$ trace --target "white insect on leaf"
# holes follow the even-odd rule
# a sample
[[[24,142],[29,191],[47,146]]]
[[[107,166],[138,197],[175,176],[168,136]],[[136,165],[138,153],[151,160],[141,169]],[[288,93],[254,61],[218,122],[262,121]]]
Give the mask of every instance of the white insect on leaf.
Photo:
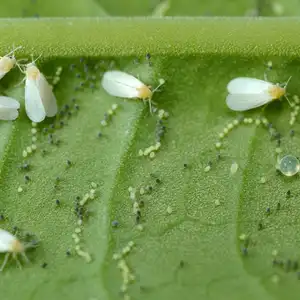
[[[13,257],[16,261],[19,267],[22,268],[21,264],[17,258],[17,254],[21,254],[26,261],[29,262],[29,261],[25,253],[25,252],[28,247],[23,244],[13,235],[7,231],[2,229],[0,229],[0,253],[6,253],[4,260],[0,268],[0,273],[4,269],[8,261],[10,255],[12,254]]]
[[[0,120],[15,120],[19,115],[18,109],[20,108],[20,103],[16,100],[12,98],[4,96],[0,96]]]
[[[233,175],[238,171],[238,167],[239,167],[237,163],[238,162],[233,162],[230,168],[230,174]]]
[[[26,76],[25,81],[25,106],[26,112],[31,121],[38,123],[44,120],[46,116],[51,118],[57,114],[57,106],[56,99],[53,93],[52,88],[47,81],[45,77],[36,66],[34,61],[26,65],[25,72]]]
[[[124,98],[138,98],[144,100],[149,100],[150,109],[151,111],[151,99],[153,94],[164,82],[160,82],[159,86],[152,91],[150,86],[145,85],[145,84],[135,77],[127,73],[119,71],[108,71],[104,73],[101,84],[105,91],[109,94],[113,96]]]
[[[253,78],[243,77],[232,79],[227,86],[227,89],[229,93],[226,99],[227,106],[231,109],[235,111],[244,111],[259,107],[268,103],[274,100],[279,99],[284,95],[287,99],[286,94],[286,88],[289,81],[292,78],[290,77],[286,84],[282,87],[278,84],[274,84],[267,81],[257,79]]]
[[[14,49],[10,52],[4,56],[2,57],[0,57],[0,79],[1,79],[15,66],[17,61],[16,60],[15,55],[14,57],[14,52],[22,48],[22,46],[20,46]]]

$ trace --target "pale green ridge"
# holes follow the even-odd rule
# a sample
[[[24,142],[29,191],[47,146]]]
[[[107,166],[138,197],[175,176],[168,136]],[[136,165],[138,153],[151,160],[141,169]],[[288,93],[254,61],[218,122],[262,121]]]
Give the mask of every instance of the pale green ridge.
[[[24,50],[20,51],[20,55],[41,54],[45,57],[66,56],[70,57],[83,56],[116,55],[120,56],[133,55],[145,55],[148,51],[154,55],[191,55],[209,53],[217,53],[227,55],[239,54],[244,55],[287,55],[295,57],[299,54],[300,44],[296,36],[300,20],[296,18],[283,18],[279,19],[265,18],[254,19],[250,18],[219,18],[135,18],[88,18],[76,19],[72,18],[60,19],[32,19],[24,20],[12,19],[0,20],[0,28],[2,51],[6,51],[8,46],[14,43],[23,46]],[[12,31],[12,26],[17,29]]]

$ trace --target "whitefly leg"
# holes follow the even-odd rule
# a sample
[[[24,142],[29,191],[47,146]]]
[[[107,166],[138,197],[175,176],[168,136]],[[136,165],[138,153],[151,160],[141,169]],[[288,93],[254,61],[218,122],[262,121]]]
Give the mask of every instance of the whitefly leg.
[[[22,266],[17,256],[17,253],[13,253],[13,257],[16,262],[18,267],[20,268],[18,269],[22,269]]]
[[[22,252],[21,254],[24,259],[26,263],[30,263],[30,261],[26,255],[25,252]]]
[[[25,77],[22,79],[23,80],[14,86],[17,87],[24,83],[24,82],[26,79],[26,77]]]
[[[152,103],[150,97],[148,101],[149,103],[149,105],[150,113],[153,114],[152,107]]]
[[[11,253],[6,253],[5,257],[0,269],[0,272],[2,272],[6,265],[8,261],[10,254]]]

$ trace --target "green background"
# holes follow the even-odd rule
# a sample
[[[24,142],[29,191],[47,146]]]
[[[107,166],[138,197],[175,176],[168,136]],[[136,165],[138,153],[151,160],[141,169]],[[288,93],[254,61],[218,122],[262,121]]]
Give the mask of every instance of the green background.
[[[24,163],[22,152],[31,142],[31,124],[24,111],[24,85],[16,86],[24,77],[16,68],[0,81],[1,92],[21,101],[20,117],[14,122],[0,121],[0,212],[5,217],[0,227],[12,232],[13,225],[19,227],[21,236],[28,232],[35,234],[40,243],[38,248],[27,253],[31,262],[19,270],[12,260],[0,275],[0,295],[6,300],[22,299],[111,300],[124,298],[120,291],[121,275],[112,256],[132,240],[137,244],[125,260],[137,279],[129,287],[128,295],[133,299],[216,299],[298,299],[300,290],[297,270],[293,263],[299,259],[299,201],[298,177],[286,178],[275,173],[276,141],[272,140],[268,128],[242,124],[225,139],[222,159],[217,163],[215,145],[220,131],[240,115],[228,110],[225,103],[226,86],[230,79],[240,76],[262,78],[269,60],[273,61],[273,70],[267,74],[272,82],[284,82],[292,75],[288,90],[291,96],[299,93],[299,19],[278,17],[298,16],[300,8],[298,1],[172,0],[165,16],[181,16],[181,18],[150,18],[160,1],[122,0],[97,1],[93,0],[54,1],[30,0],[11,0],[0,3],[0,43],[2,56],[14,45],[22,45],[24,49],[16,53],[18,58],[42,55],[37,65],[46,76],[54,76],[57,67],[62,66],[63,71],[55,92],[60,109],[67,103],[71,106],[72,115],[47,120],[38,126],[38,150],[25,160],[30,163],[30,171],[21,170],[19,166]],[[101,74],[112,67],[140,76],[143,81],[155,86],[161,77],[167,82],[153,98],[160,108],[167,110],[170,114],[162,147],[153,160],[138,156],[138,152],[155,142],[156,119],[141,101],[117,99],[107,95],[100,86]],[[291,138],[289,120],[290,108],[285,100],[268,105],[264,114],[283,136],[281,148],[284,154],[299,155],[299,123],[294,126],[295,136]],[[97,197],[89,203],[90,216],[83,224],[82,245],[92,256],[93,260],[89,265],[75,253],[72,237],[77,219],[73,211],[76,197],[89,192],[91,181],[98,184]],[[153,185],[153,192],[140,197],[145,203],[142,213],[143,232],[137,229],[128,190],[128,186],[139,187]],[[101,127],[100,122],[113,103],[120,106],[108,127]],[[61,141],[59,145],[48,144],[48,135],[41,132],[54,123],[53,138]],[[251,237],[247,255],[243,254],[244,243],[238,238],[242,233]],[[274,250],[278,251],[278,260],[282,261],[282,267],[272,265]],[[236,161],[240,167],[236,174],[230,176],[230,165]],[[244,18],[251,15],[272,16],[272,19]],[[244,115],[259,117],[263,112],[259,109]],[[213,161],[212,171],[205,173],[204,169],[209,161]],[[72,101],[73,97],[81,108],[76,112]],[[267,177],[267,184],[259,184],[261,176]],[[119,227],[114,229],[110,223],[118,219]],[[241,18],[213,18],[213,16],[237,16]],[[151,53],[151,66],[146,58],[146,53]],[[30,176],[30,182],[25,183],[24,175]],[[88,72],[83,71],[85,63],[89,65]],[[156,184],[153,174],[162,180]],[[172,207],[173,213],[167,214],[168,206]],[[23,193],[16,192],[19,186],[23,187]],[[73,17],[57,19],[41,17]],[[137,16],[141,18],[112,18]],[[73,162],[68,168],[66,160]],[[55,187],[57,176],[61,180]],[[276,5],[283,9],[279,14]],[[55,199],[62,203],[57,207]],[[291,197],[285,196],[290,189]],[[265,213],[269,206],[271,214]],[[71,256],[65,254],[70,248]],[[258,231],[261,222],[263,229]]]

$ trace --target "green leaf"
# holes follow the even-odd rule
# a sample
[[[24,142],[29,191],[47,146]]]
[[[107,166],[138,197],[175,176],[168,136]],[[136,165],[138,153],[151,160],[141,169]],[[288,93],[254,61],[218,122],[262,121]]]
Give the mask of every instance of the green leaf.
[[[16,68],[1,80],[1,91],[16,98],[22,102],[21,117],[13,123],[1,121],[0,126],[1,173],[0,212],[5,218],[0,227],[12,232],[13,226],[18,226],[21,238],[27,232],[34,233],[40,242],[39,247],[28,252],[31,264],[23,264],[23,271],[16,269],[14,261],[10,261],[1,275],[0,289],[6,300],[67,299],[120,299],[121,273],[112,257],[131,241],[136,244],[125,259],[136,280],[129,285],[128,294],[133,299],[289,299],[298,299],[299,284],[295,270],[287,270],[289,258],[293,262],[298,259],[298,225],[297,178],[276,177],[276,142],[270,140],[270,130],[262,126],[242,125],[232,131],[223,143],[223,158],[217,163],[215,145],[224,126],[239,116],[227,109],[225,102],[226,86],[230,79],[240,76],[263,78],[266,61],[271,60],[275,69],[267,74],[272,82],[285,82],[289,76],[294,76],[287,89],[292,95],[298,93],[297,78],[299,71],[297,28],[298,19],[213,19],[205,18],[145,19],[70,19],[49,20],[0,20],[1,52],[17,41],[25,49],[17,53],[17,57],[43,54],[37,65],[46,76],[54,76],[57,68],[62,65],[63,71],[55,92],[61,110],[65,104],[71,105],[62,119],[48,119],[38,126],[37,151],[24,159],[22,155],[24,149],[32,144],[31,124],[24,112],[24,86],[14,87],[23,79]],[[107,95],[99,85],[104,70],[116,68],[133,74],[154,88],[162,77],[166,82],[160,92],[154,93],[153,101],[170,113],[162,146],[153,160],[138,156],[139,151],[155,143],[157,119],[141,101],[116,99]],[[290,139],[290,108],[285,100],[271,103],[263,113],[283,136],[282,143],[283,154],[298,155],[298,135]],[[87,204],[91,216],[84,220],[81,235],[81,248],[91,254],[92,262],[88,264],[76,252],[72,235],[78,226],[74,207],[77,195],[82,197],[90,191],[92,181],[98,184],[96,198]],[[151,186],[153,191],[139,197],[145,204],[141,211],[142,232],[138,229],[128,190],[129,186],[137,188]],[[100,123],[114,102],[120,105],[108,126],[102,127]],[[278,250],[278,259],[283,261],[284,267],[272,266],[273,250]],[[243,254],[244,243],[238,238],[244,234],[250,237],[247,256]],[[50,128],[54,123],[53,144],[49,144],[49,133],[43,134],[43,128]],[[238,162],[239,168],[236,174],[230,175],[231,162]],[[262,115],[262,109],[244,115],[255,118]],[[26,159],[30,164],[30,171],[19,169]],[[203,172],[209,161],[213,161],[211,172]],[[85,66],[87,62],[89,66],[87,74],[96,78],[86,77]],[[260,177],[266,177],[268,183],[260,184]],[[119,228],[111,225],[113,220],[119,221]],[[151,53],[150,65],[145,53]],[[29,182],[25,183],[24,175],[30,176]],[[72,99],[80,106],[77,112]],[[286,197],[287,190],[291,190],[291,197]],[[269,206],[271,215],[265,215]],[[65,254],[71,248],[71,257]],[[24,189],[18,194],[18,186]]]

